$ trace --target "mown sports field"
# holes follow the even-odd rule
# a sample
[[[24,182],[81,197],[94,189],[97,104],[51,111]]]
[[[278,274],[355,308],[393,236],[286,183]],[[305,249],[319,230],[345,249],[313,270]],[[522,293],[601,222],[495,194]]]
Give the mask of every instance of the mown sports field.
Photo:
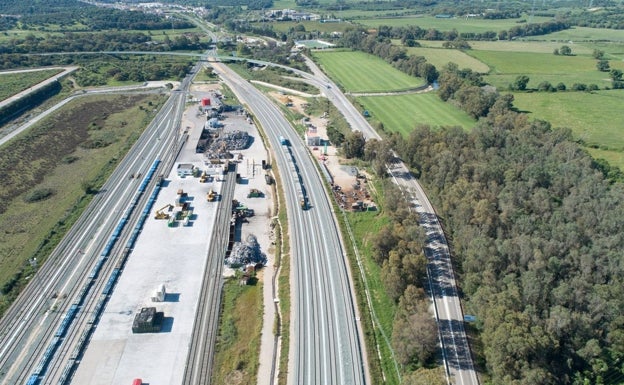
[[[371,122],[382,122],[386,130],[399,132],[406,135],[415,127],[420,124],[426,124],[434,126],[444,126],[457,125],[467,129],[475,126],[475,121],[462,111],[449,103],[442,102],[435,92],[394,95],[362,96],[356,98],[372,116]],[[422,79],[411,77],[397,70],[379,58],[361,52],[343,51],[325,51],[314,53],[314,57],[322,66],[328,75],[344,88],[348,92],[370,92],[387,93],[415,87],[424,84]],[[357,60],[358,66],[352,65]]]
[[[400,133],[406,136],[418,125],[444,126],[458,126],[468,129],[472,128],[477,122],[464,112],[450,104],[442,101],[435,92],[389,96],[375,96],[359,97],[358,101],[370,112],[373,120],[383,122],[385,130]]]
[[[341,50],[339,51],[320,51],[314,52],[313,56],[320,65],[345,92],[361,93],[368,92],[388,92],[408,90],[423,86],[425,83],[423,79],[410,76],[394,68],[378,57],[361,52]]]

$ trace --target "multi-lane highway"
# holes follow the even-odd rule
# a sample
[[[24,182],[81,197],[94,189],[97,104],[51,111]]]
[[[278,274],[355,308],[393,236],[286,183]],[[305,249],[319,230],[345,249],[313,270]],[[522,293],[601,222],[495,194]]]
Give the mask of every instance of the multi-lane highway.
[[[269,141],[274,150],[285,192],[288,207],[292,258],[292,281],[293,301],[291,333],[289,380],[290,384],[368,384],[368,372],[354,298],[349,279],[345,256],[329,200],[314,164],[299,137],[274,104],[265,96],[223,64],[213,63],[215,68],[241,101],[249,107],[266,132]],[[305,194],[308,207],[302,210],[299,193]],[[289,142],[289,146],[280,145],[279,136],[283,136]]]
[[[26,383],[29,379],[34,383],[59,383],[71,369],[73,356],[83,339],[102,292],[132,230],[137,219],[137,214],[149,195],[149,191],[137,198],[137,191],[145,180],[135,176],[147,174],[157,159],[162,161],[159,167],[171,166],[178,138],[177,131],[186,96],[183,92],[174,92],[159,113],[105,184],[81,217],[62,241],[0,322],[0,384],[13,384]],[[128,216],[128,224],[114,237],[113,233],[120,229],[120,221],[134,201],[140,207]],[[112,238],[118,241],[104,254]],[[153,181],[146,186],[148,190],[154,185]],[[93,274],[96,265],[101,267]]]

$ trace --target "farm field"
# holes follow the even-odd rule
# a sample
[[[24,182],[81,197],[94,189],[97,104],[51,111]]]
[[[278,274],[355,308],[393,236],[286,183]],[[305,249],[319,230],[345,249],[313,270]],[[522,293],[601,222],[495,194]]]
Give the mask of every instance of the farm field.
[[[569,29],[552,33],[547,35],[530,37],[531,40],[539,40],[558,41],[564,43],[573,42],[574,44],[582,42],[608,41],[615,42],[624,43],[624,30],[580,27],[574,27]]]
[[[287,32],[296,26],[300,25],[304,27],[306,31],[318,31],[323,33],[342,32],[349,28],[353,28],[352,24],[344,22],[330,23],[321,23],[318,21],[303,21],[299,22],[289,21],[271,22],[271,26],[274,31],[287,33]],[[260,27],[262,23],[259,22],[254,24]]]
[[[519,75],[527,75],[531,79],[527,88],[536,88],[541,81],[549,81],[554,85],[562,81],[569,89],[575,83],[596,84],[601,88],[610,87],[611,83],[609,75],[596,69],[596,60],[589,56],[566,56],[542,53],[524,52],[489,51],[469,50],[467,53],[490,66],[492,72],[484,79],[489,83],[504,90]],[[624,69],[624,62],[611,62],[612,68]]]
[[[323,69],[327,73],[347,92],[387,92],[413,89],[425,84],[424,79],[412,77],[392,67],[381,59],[365,53],[356,51],[326,51],[324,52],[314,52],[313,55]],[[379,75],[383,73],[383,77]]]
[[[0,188],[1,201],[0,217],[0,286],[4,285],[22,271],[20,285],[30,272],[23,270],[27,260],[35,255],[42,262],[51,249],[78,216],[89,199],[85,192],[85,185],[89,185],[96,189],[105,181],[115,165],[117,159],[121,159],[152,118],[154,108],[158,109],[164,100],[162,96],[145,94],[130,96],[116,95],[84,97],[70,103],[61,110],[18,136],[0,148],[0,167],[4,172],[4,182]],[[0,314],[4,311],[11,295],[0,297]],[[31,154],[27,159],[18,154]],[[32,197],[41,196],[39,200]]]
[[[545,41],[536,41],[522,40],[504,41],[470,41],[469,43],[473,50],[482,51],[494,51],[517,52],[527,52],[534,53],[553,54],[554,49],[558,49],[564,44],[568,45],[567,42]],[[586,46],[574,44],[576,45],[569,45],[572,49],[575,55],[584,55],[591,56],[593,49]]]
[[[383,122],[386,131],[399,132],[404,135],[408,135],[411,130],[418,125],[424,124],[434,126],[460,126],[466,129],[473,128],[477,122],[459,109],[449,103],[444,102],[433,92],[425,93],[378,97],[380,96],[359,97],[358,101],[371,113],[372,119]]]
[[[53,76],[63,71],[59,69],[50,69],[46,70],[28,72],[6,73],[0,74],[0,100],[4,100],[11,96],[16,94]]]
[[[571,129],[574,137],[582,140],[587,146],[599,147],[600,151],[589,150],[593,155],[610,160],[612,164],[624,169],[624,116],[619,112],[624,102],[624,90],[604,90],[591,93],[583,92],[532,93],[515,93],[514,105],[520,110],[529,112],[531,117],[548,121],[555,127],[566,127]]]
[[[450,62],[457,64],[461,68],[469,68],[476,72],[483,73],[489,72],[490,68],[484,63],[460,50],[453,49],[437,48],[408,47],[407,49],[408,55],[416,55],[425,57],[427,61],[435,66],[439,70],[444,66]]]
[[[449,31],[455,28],[459,33],[468,32],[481,33],[491,31],[498,32],[502,30],[507,30],[515,26],[519,25],[519,19],[491,20],[476,18],[436,18],[433,16],[424,15],[420,16],[411,16],[392,18],[380,18],[358,19],[357,23],[368,27],[375,28],[384,25],[395,27],[416,25],[422,29],[427,29],[434,28],[440,31]],[[532,22],[539,23],[551,20],[553,18],[545,17],[534,17]]]

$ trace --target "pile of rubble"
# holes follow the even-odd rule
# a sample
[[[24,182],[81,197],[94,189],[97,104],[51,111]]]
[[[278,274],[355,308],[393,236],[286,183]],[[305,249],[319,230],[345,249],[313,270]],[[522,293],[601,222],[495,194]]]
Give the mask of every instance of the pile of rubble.
[[[230,267],[236,268],[237,267],[249,265],[265,265],[267,262],[267,258],[265,254],[261,252],[259,244],[256,237],[253,234],[249,234],[244,242],[236,242],[233,246],[229,257],[225,259],[225,264]]]
[[[208,141],[205,153],[206,157],[210,159],[224,159],[231,158],[231,151],[239,151],[248,148],[251,143],[251,137],[246,131],[235,131],[233,132],[228,132],[224,133],[219,136]]]

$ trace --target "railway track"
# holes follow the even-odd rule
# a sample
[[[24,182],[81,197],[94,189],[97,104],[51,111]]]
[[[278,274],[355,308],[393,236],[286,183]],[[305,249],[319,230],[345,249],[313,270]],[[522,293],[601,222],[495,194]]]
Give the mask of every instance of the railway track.
[[[232,201],[234,194],[236,169],[233,165],[228,172],[222,185],[221,198],[215,220],[215,225],[210,242],[198,306],[194,323],[190,349],[184,374],[183,385],[207,385],[211,382],[214,351],[218,329],[218,321],[220,314],[221,294],[223,283],[222,273],[225,254],[228,246],[230,221],[232,216]]]
[[[112,257],[108,254],[103,262],[100,251],[107,248],[107,239],[114,231],[116,221],[128,207],[137,188],[138,179],[133,179],[133,175],[145,175],[151,162],[158,156],[167,156],[167,161],[172,164],[175,155],[167,155],[168,149],[175,140],[175,130],[179,125],[184,99],[184,93],[174,93],[109,179],[81,217],[75,224],[0,322],[0,368],[2,384],[29,383],[53,383],[50,376],[44,373],[48,368],[55,373],[59,371],[58,357],[70,355],[71,347],[82,337],[77,337],[80,328],[73,325],[86,324],[87,316],[107,281],[101,278],[111,274],[113,263],[104,263]],[[92,277],[86,275],[99,265],[104,270]],[[173,114],[178,124],[172,126],[166,117]],[[111,247],[106,254],[119,253],[119,249]],[[50,304],[54,292],[59,296]],[[67,325],[63,326],[63,321],[69,317]],[[61,335],[57,335],[59,328],[63,328]],[[144,199],[136,204],[143,204]]]
[[[339,235],[328,197],[313,161],[290,125],[277,108],[262,94],[223,65],[213,64],[240,100],[248,105],[265,130],[270,143],[275,150],[277,163],[282,177],[288,209],[293,275],[291,292],[293,296],[293,318],[291,322],[292,337],[290,351],[292,364],[289,368],[288,384],[366,384],[367,371],[355,314],[354,296],[349,283],[349,276]],[[281,150],[280,135],[290,143],[292,160],[298,168],[296,177],[291,173],[288,155]],[[298,198],[299,190],[306,192],[307,202],[303,211]]]

